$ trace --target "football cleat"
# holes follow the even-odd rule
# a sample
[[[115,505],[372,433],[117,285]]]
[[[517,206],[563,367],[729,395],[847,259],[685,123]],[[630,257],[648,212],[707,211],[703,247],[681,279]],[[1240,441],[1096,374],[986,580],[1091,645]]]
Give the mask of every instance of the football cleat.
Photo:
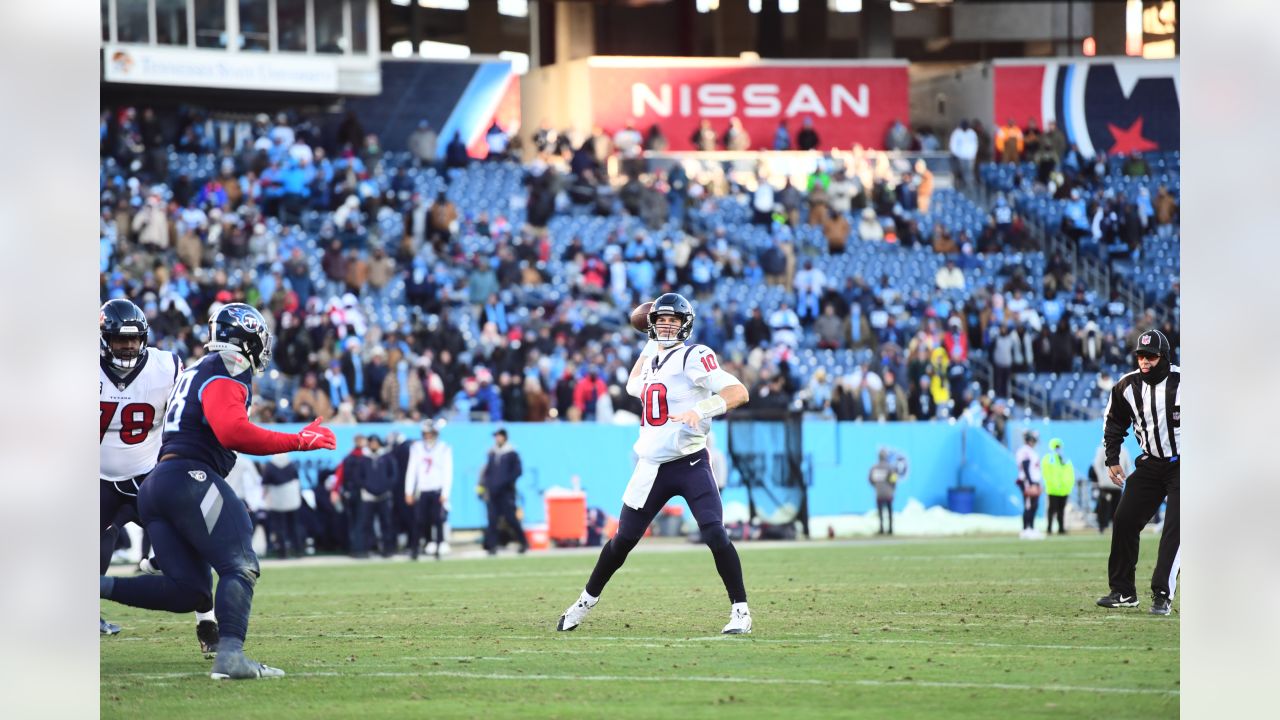
[[[209,676],[216,680],[274,678],[286,676],[284,671],[247,658],[242,652],[228,653],[217,656]]]
[[[202,620],[197,623],[196,629],[196,633],[200,650],[206,659],[212,659],[217,655],[219,643],[219,626],[215,621],[209,620]]]
[[[100,617],[100,635],[108,636],[120,633],[122,629],[121,626],[111,623]]]
[[[598,598],[592,600],[584,590],[579,599],[564,612],[558,622],[556,629],[560,631],[572,631],[583,622],[590,611],[598,602]]]
[[[749,611],[744,607],[734,607],[731,611],[731,616],[729,621],[723,629],[721,634],[749,634],[752,630],[752,620]]]
[[[1153,595],[1153,599],[1149,614],[1161,616],[1168,616],[1171,612],[1171,601],[1169,597],[1156,594],[1158,595]]]
[[[1135,607],[1139,604],[1136,595],[1124,595],[1118,592],[1112,592],[1112,593],[1097,600],[1096,604],[1101,607],[1110,608],[1124,608]]]

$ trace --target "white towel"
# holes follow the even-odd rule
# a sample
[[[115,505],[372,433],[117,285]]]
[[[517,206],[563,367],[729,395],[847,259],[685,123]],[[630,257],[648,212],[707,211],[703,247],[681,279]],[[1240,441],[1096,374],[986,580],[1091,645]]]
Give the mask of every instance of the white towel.
[[[632,476],[625,490],[622,498],[624,505],[637,510],[643,509],[656,479],[660,464],[652,462],[639,458]]]

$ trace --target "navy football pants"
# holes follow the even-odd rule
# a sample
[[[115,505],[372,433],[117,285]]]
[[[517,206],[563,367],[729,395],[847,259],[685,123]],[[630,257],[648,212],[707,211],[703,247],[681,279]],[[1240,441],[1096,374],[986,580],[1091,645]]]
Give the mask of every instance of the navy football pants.
[[[116,578],[108,599],[131,606],[182,613],[208,606],[212,593],[211,568],[220,575],[214,604],[222,637],[245,640],[255,583],[260,573],[258,560],[252,548],[252,523],[244,506],[221,476],[206,464],[194,460],[176,459],[161,462],[142,485],[138,497],[138,511],[164,569],[164,575]]]
[[[620,515],[618,532],[604,546],[585,588],[589,594],[598,597],[614,573],[618,570],[654,519],[668,501],[677,496],[685,499],[700,529],[701,537],[713,554],[714,561],[731,603],[747,602],[740,559],[723,525],[723,512],[720,494],[710,466],[709,453],[704,449],[696,453],[662,464],[643,508],[639,510],[623,505]]]
[[[100,547],[100,574],[105,574],[109,567],[119,533],[128,521],[138,522],[136,494],[139,486],[132,480],[117,482],[100,480],[100,528],[102,532]]]

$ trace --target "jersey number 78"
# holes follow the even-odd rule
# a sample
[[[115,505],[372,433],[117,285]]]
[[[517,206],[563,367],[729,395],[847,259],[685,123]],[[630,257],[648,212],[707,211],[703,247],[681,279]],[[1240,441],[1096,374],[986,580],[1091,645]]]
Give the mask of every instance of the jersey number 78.
[[[149,434],[155,416],[155,408],[147,403],[131,403],[124,406],[120,411],[121,428],[119,434],[120,441],[127,445],[135,445],[144,442]],[[114,402],[100,402],[100,443],[104,439],[109,429],[120,403]]]

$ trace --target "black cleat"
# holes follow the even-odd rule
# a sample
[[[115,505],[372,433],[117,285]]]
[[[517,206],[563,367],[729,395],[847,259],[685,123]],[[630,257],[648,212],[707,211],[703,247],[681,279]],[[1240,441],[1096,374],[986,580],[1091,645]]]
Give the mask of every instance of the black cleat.
[[[1101,607],[1108,608],[1123,608],[1136,607],[1139,605],[1136,595],[1124,595],[1118,592],[1112,592],[1112,593],[1097,600],[1096,604]]]
[[[219,630],[218,625],[215,621],[209,620],[204,620],[197,623],[196,633],[201,653],[207,659],[213,659],[217,655],[219,643]]]
[[[1166,596],[1155,594],[1152,603],[1149,614],[1161,616],[1168,616],[1171,612],[1171,600]]]

